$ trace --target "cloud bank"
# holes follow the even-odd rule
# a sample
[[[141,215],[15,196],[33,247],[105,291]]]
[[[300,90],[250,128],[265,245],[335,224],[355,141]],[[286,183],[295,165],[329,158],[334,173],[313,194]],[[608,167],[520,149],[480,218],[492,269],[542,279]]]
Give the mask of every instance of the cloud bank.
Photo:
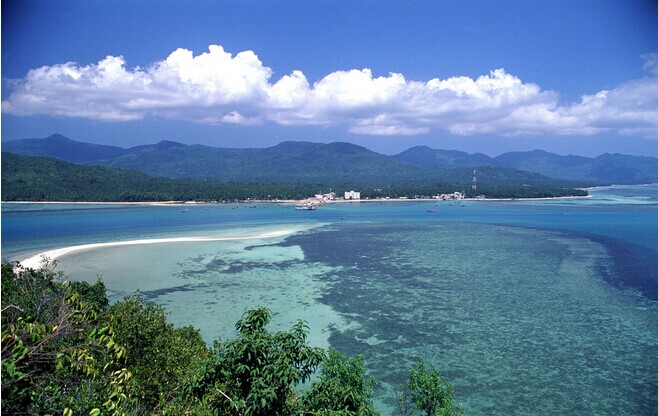
[[[386,76],[374,76],[370,68],[336,71],[311,84],[300,70],[272,81],[272,70],[263,64],[253,51],[243,51],[234,56],[218,45],[211,45],[208,51],[196,56],[189,50],[179,49],[147,68],[128,68],[123,57],[109,56],[95,64],[84,66],[71,62],[30,70],[25,78],[8,82],[11,93],[2,104],[2,112],[18,116],[35,114],[118,122],[157,117],[209,124],[228,124],[247,125],[258,124],[344,126],[351,133],[377,135],[413,135],[427,133],[432,130],[446,130],[457,135],[483,134],[516,135],[550,134],[569,135],[589,135],[605,132],[658,138],[658,53],[643,55],[646,77],[626,82],[612,89],[581,97],[581,102],[560,106],[558,93],[543,90],[536,84],[524,82],[503,69],[496,69],[475,79],[461,76],[423,81],[407,80],[403,74],[391,73]]]

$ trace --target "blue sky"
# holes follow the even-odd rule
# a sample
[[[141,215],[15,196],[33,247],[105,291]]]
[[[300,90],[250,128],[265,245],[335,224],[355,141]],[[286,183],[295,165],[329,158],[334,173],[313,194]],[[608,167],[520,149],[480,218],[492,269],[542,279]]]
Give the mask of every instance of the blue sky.
[[[656,1],[223,1],[21,1],[2,1],[2,140],[41,137],[58,132],[76,140],[126,147],[164,139],[229,147],[266,147],[284,140],[349,141],[390,155],[417,144],[496,155],[511,150],[543,149],[562,154],[596,155],[605,152],[658,156],[658,9]]]

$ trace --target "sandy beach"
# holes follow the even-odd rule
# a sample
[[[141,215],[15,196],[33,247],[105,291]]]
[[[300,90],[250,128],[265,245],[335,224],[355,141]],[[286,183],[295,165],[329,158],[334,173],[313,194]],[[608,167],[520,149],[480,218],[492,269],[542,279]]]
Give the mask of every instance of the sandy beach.
[[[240,200],[236,203],[243,204],[265,203],[270,204],[292,204],[313,203],[317,204],[336,203],[385,202],[430,202],[453,201],[534,201],[564,199],[573,199],[590,198],[591,195],[583,196],[538,197],[534,198],[466,198],[451,200],[445,200],[434,198],[382,198],[344,199],[339,199],[320,201],[314,198],[308,198],[297,200],[290,200],[278,199],[272,200],[260,199]],[[2,204],[49,204],[72,205],[131,205],[154,206],[183,206],[206,205],[218,205],[235,203],[237,202],[218,202],[196,201],[159,201],[137,202],[110,202],[78,201],[74,202],[62,201],[2,201]],[[585,189],[598,189],[596,187]]]
[[[173,205],[184,204],[186,201],[156,201],[134,202],[116,202],[106,201],[102,202],[96,201],[2,201],[2,204],[54,204],[65,205],[71,204],[78,205],[138,205],[159,206],[166,205],[164,206]]]
[[[20,262],[22,267],[27,268],[38,268],[46,261],[51,261],[71,253],[96,249],[101,248],[136,245],[156,244],[160,244],[182,242],[205,242],[228,241],[274,238],[293,234],[299,230],[294,228],[290,228],[258,234],[242,236],[202,237],[181,237],[150,239],[144,239],[99,243],[86,244],[66,247],[46,251],[25,259]]]

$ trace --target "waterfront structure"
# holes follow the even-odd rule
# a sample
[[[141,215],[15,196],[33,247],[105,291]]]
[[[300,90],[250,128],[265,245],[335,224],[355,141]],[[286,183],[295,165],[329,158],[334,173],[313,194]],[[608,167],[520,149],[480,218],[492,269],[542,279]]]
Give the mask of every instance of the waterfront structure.
[[[467,196],[463,193],[461,192],[453,192],[455,193],[445,194],[441,194],[436,197],[436,199],[447,200],[460,200],[465,198]]]
[[[357,192],[352,190],[350,191],[345,192],[344,196],[345,200],[353,199],[351,200],[357,200],[361,199],[360,194],[360,192]]]
[[[314,197],[316,200],[322,202],[322,203],[335,200],[336,198],[336,193],[334,192],[329,192],[331,193],[321,194],[315,194]]]

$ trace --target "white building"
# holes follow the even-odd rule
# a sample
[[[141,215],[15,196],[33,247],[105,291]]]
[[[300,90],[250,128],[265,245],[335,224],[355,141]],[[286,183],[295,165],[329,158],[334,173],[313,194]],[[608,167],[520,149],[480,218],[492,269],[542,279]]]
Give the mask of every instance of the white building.
[[[335,192],[329,192],[331,193],[321,194],[316,194],[315,193],[314,198],[319,201],[324,202],[335,200],[336,196]]]
[[[361,199],[360,194],[360,192],[356,192],[352,190],[353,191],[347,191],[344,196],[345,200],[347,200],[351,199],[356,200]]]
[[[460,192],[453,192],[455,193],[447,194],[441,194],[433,198],[444,200],[460,200],[465,198],[465,194],[464,194]]]

